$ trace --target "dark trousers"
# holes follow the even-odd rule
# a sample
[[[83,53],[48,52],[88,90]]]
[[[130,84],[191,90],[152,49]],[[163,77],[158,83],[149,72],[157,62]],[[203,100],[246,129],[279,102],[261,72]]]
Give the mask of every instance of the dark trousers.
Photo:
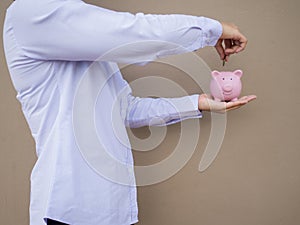
[[[67,225],[67,224],[57,221],[49,219],[47,219],[47,225]]]
[[[69,225],[67,224],[53,220],[49,219],[47,219],[47,225]],[[133,223],[132,225],[134,225]]]

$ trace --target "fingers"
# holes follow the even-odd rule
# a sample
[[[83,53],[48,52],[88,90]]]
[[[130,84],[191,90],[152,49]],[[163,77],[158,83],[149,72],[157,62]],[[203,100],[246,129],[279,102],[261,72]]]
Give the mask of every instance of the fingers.
[[[223,40],[220,39],[217,43],[215,47],[219,55],[221,60],[223,60],[225,57],[225,51],[222,44]]]
[[[216,45],[215,47],[219,55],[221,60],[225,60],[227,62],[229,59],[230,55],[237,53],[244,50],[246,45],[246,41],[245,43],[240,41],[234,41],[230,39],[221,40],[221,38]],[[223,43],[224,41],[225,48],[223,47]]]
[[[256,99],[258,97],[255,95],[250,95],[248,96],[244,96],[242,97],[238,100],[237,101],[224,103],[222,108],[220,108],[216,111],[215,112],[221,113],[225,113],[232,110],[238,109],[252,101]]]
[[[235,44],[240,42],[238,41],[234,41],[230,39],[226,39],[225,41],[224,39],[225,47],[225,52],[226,58],[225,56],[225,61],[228,61],[230,55],[233,54],[237,53],[237,49],[240,47]]]
[[[215,46],[222,60],[228,61],[229,56],[232,54],[238,53],[244,50],[246,47],[248,41],[246,37],[239,31],[238,27],[233,24],[222,22],[223,32],[219,40]],[[222,46],[223,40],[224,42],[225,48],[223,48],[223,44]]]
[[[231,102],[226,103],[226,106],[224,110],[228,111],[239,108],[244,105],[248,103],[248,101],[246,100],[237,100],[239,101]]]
[[[240,42],[236,45],[239,46],[236,50],[236,53],[238,53],[244,50],[245,49],[248,42],[247,38],[243,35],[240,33],[240,39],[238,41]]]
[[[226,39],[225,41],[224,39],[225,49],[225,53],[226,57],[224,57],[224,60],[227,62],[229,59],[230,54],[234,53],[231,51],[232,47],[232,41],[230,39]]]
[[[230,44],[229,43],[227,48],[226,46],[225,53],[225,54],[229,56],[229,55],[237,53],[237,49],[241,47],[240,46],[234,45],[230,42],[233,42],[230,40],[227,41],[231,43]]]
[[[239,99],[239,100],[243,100],[241,101],[245,100],[249,102],[254,100],[258,97],[255,95],[247,95],[249,96],[244,96]]]
[[[244,105],[245,105],[251,101],[255,100],[258,97],[254,95],[250,95],[248,96],[244,96],[242,97],[238,100],[234,102],[228,102],[226,106],[226,111],[228,111],[240,108],[241,107]]]

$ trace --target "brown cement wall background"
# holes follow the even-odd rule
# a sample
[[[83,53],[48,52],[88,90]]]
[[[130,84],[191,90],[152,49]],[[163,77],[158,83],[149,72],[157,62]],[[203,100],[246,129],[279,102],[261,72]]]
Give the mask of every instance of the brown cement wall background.
[[[210,117],[207,113],[200,121],[201,131],[197,148],[191,159],[184,168],[168,180],[154,185],[138,188],[140,216],[140,225],[179,225],[183,224],[224,225],[300,225],[300,134],[299,130],[300,100],[299,92],[300,76],[298,65],[300,61],[298,42],[300,38],[299,21],[300,2],[296,0],[281,1],[277,0],[254,1],[220,0],[201,1],[159,0],[89,0],[90,3],[120,11],[140,12],[161,14],[172,13],[179,13],[208,16],[223,21],[235,22],[250,40],[245,52],[232,57],[224,69],[229,70],[240,68],[246,73],[243,78],[244,94],[256,94],[258,99],[244,108],[228,114],[226,132],[220,153],[210,168],[203,173],[198,173],[198,165],[210,133]],[[1,113],[0,146],[0,214],[1,224],[11,225],[20,224],[28,224],[28,213],[30,172],[36,159],[33,140],[23,116],[7,70],[2,46],[1,44],[0,59],[0,109]],[[124,77],[130,82],[142,76],[160,75],[179,83],[190,94],[201,90],[179,70],[153,63],[144,67],[130,66],[123,70]],[[134,152],[137,165],[145,165],[162,160],[169,155],[177,142],[180,131],[180,124],[169,126],[167,136],[163,143],[151,152]],[[196,51],[212,69],[223,69],[216,53],[212,47]],[[5,10],[11,1],[0,0],[0,23],[3,24]],[[149,136],[149,129],[142,128],[132,131],[137,137],[142,138]],[[194,123],[198,120],[190,120],[185,123]]]

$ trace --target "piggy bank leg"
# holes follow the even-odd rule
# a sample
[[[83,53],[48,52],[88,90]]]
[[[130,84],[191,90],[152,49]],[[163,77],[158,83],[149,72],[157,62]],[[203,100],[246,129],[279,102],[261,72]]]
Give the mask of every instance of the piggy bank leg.
[[[230,101],[233,102],[234,102],[238,100],[238,98],[235,98]]]

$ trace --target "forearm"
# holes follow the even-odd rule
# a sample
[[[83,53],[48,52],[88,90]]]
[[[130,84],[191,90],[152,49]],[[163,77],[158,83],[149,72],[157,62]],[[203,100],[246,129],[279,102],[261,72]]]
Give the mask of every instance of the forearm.
[[[195,95],[182,97],[178,98],[141,98],[128,95],[128,106],[126,112],[126,116],[125,121],[126,125],[133,128],[145,126],[160,126],[173,124],[189,118],[201,118],[202,115],[198,108],[198,101],[199,95]]]
[[[108,10],[79,1],[54,1],[50,3],[46,0],[42,2],[31,1],[17,1],[13,13],[16,37],[26,55],[32,58],[51,60],[92,61],[98,59],[104,61],[110,61],[128,63],[153,60],[158,57],[192,51],[210,45],[215,45],[222,32],[222,27],[220,23],[209,18],[183,15],[144,15],[142,12],[135,15],[129,13],[117,12]]]

